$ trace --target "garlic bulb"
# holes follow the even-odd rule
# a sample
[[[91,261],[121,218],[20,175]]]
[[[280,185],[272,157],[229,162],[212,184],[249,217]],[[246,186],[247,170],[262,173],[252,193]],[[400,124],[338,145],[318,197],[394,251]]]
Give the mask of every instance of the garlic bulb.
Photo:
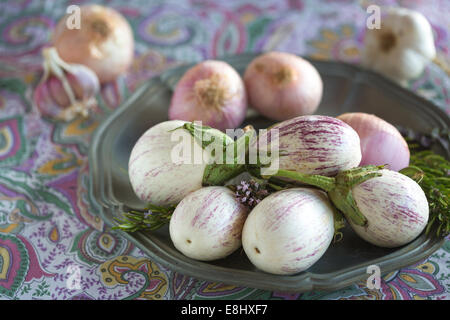
[[[401,84],[405,85],[407,80],[415,78],[421,74],[428,63],[435,58],[436,53],[431,25],[421,13],[405,8],[390,8],[385,16],[381,17],[380,29],[368,29],[364,39],[364,46],[362,56],[362,65],[377,72],[381,73],[391,79]]]
[[[99,81],[95,73],[90,69],[84,65],[72,64],[67,63],[60,58],[55,48],[53,47],[43,49],[44,63],[43,62],[44,73],[40,82],[37,86],[34,92],[33,100],[42,115],[59,120],[68,121],[73,120],[76,116],[81,115],[86,117],[91,109],[97,107],[96,95],[99,91],[100,87]]]

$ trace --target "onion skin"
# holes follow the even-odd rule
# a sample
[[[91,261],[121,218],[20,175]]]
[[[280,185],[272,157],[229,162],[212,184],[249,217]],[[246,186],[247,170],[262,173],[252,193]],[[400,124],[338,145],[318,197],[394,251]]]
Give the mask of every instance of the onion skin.
[[[340,171],[356,167],[360,162],[361,158],[360,141],[358,135],[351,127],[341,120],[332,117],[315,115],[301,116],[273,125],[270,129],[277,129],[279,133],[279,148],[280,152],[279,163],[279,169],[294,171],[305,174],[314,174],[330,176],[334,176]],[[269,129],[266,134],[262,133],[258,138],[260,145],[266,150],[270,150],[269,144],[271,143],[272,135]],[[253,149],[257,148],[253,145]]]
[[[196,260],[209,261],[224,258],[233,252],[241,246],[241,237],[242,229],[248,213],[248,209],[237,200],[231,190],[225,187],[213,186],[200,189],[186,196],[178,205],[171,218],[169,228],[170,236],[175,247],[185,255]]]
[[[394,126],[382,119],[374,115],[356,112],[357,113],[346,113],[339,116],[337,118],[349,124],[358,134],[360,138],[362,157],[360,166],[371,165],[382,165],[387,164],[391,170],[398,171],[408,166],[410,158],[410,152],[407,143],[398,130]]]
[[[173,120],[196,121],[202,121],[203,124],[223,131],[236,128],[242,123],[245,117],[247,109],[247,98],[244,84],[240,76],[231,66],[224,62],[212,60],[207,60],[196,65],[187,71],[179,81],[174,91],[169,109],[169,119]]]
[[[409,243],[414,239],[423,231],[427,224],[429,216],[429,208],[426,196],[421,188],[415,181],[404,175],[394,171],[384,169],[380,171],[381,176],[372,178],[352,188],[352,194],[359,209],[368,221],[367,226],[357,226],[348,219],[349,223],[357,234],[368,242],[378,246],[391,248],[400,246]]]
[[[297,116],[313,114],[317,109],[322,98],[323,86],[322,80],[319,73],[311,63],[304,59],[292,54],[280,52],[269,52],[255,58],[250,64],[245,71],[244,78],[250,106],[263,115],[271,119],[279,121],[286,120]]]
[[[172,162],[171,154],[172,150],[181,141],[171,141],[171,132],[168,131],[181,127],[185,122],[173,120],[162,122],[148,129],[138,140],[132,150],[129,160],[128,169],[130,181],[134,191],[141,200],[159,206],[164,206],[175,205],[191,192],[200,189],[202,185],[203,174],[207,163],[195,164],[187,164]],[[204,159],[208,159],[208,155],[187,131],[180,130],[179,134],[181,134],[186,141],[193,141],[191,148],[193,153],[202,154]]]
[[[262,200],[250,213],[244,225],[242,236],[243,248],[251,262],[258,268],[268,273],[284,275],[294,274],[305,270],[314,264],[325,253],[333,238],[334,231],[333,208],[325,193],[316,189],[300,188],[293,188],[276,192]]]
[[[66,23],[68,16],[63,17],[58,23],[52,36],[52,41],[62,59],[67,62],[86,65],[96,73],[101,83],[112,81],[127,70],[131,65],[134,54],[134,40],[132,30],[126,19],[118,12],[114,9],[98,5],[85,5],[80,7],[81,18],[80,19],[80,29],[71,29],[67,28]]]

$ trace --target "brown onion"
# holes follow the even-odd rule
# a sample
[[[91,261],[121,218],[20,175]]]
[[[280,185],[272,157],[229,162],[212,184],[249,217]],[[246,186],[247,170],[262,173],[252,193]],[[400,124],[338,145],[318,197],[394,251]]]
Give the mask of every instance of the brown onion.
[[[360,138],[362,157],[360,166],[371,165],[382,165],[387,164],[390,170],[398,171],[408,166],[410,158],[410,152],[407,143],[400,133],[393,125],[374,115],[359,112],[353,113],[346,113],[336,117],[345,122],[353,128],[358,134]]]
[[[304,59],[292,54],[280,52],[269,52],[255,58],[246,69],[244,79],[249,101],[249,105],[265,116],[271,119],[280,121],[290,119],[299,116],[313,114],[317,109],[321,100],[323,87],[322,81],[318,72],[313,65]]]
[[[52,41],[62,59],[67,62],[81,64],[88,67],[96,73],[101,83],[112,81],[127,70],[131,64],[134,53],[134,42],[132,30],[126,19],[118,12],[114,9],[98,5],[86,5],[80,7],[80,28],[68,29],[66,22],[69,16],[63,17],[57,25],[52,36]]]

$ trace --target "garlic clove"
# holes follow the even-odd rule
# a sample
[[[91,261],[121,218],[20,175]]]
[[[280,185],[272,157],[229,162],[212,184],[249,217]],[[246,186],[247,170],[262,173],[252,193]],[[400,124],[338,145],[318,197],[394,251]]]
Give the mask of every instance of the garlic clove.
[[[56,118],[60,112],[61,107],[53,98],[50,92],[49,87],[47,82],[42,82],[35,88],[33,99],[38,109],[40,110],[41,114],[45,115],[51,118]]]
[[[430,24],[426,18],[420,13],[409,9],[401,8],[397,8],[389,18],[393,21],[388,23],[396,24],[396,33],[400,41],[400,45],[407,45],[418,53],[431,60],[435,58],[436,52],[434,43],[433,32]]]
[[[99,92],[100,88],[99,82],[96,77],[91,70],[86,67],[78,64],[76,68],[72,68],[71,73],[67,73],[68,81],[70,82],[75,94],[76,98],[80,99],[84,99],[89,98],[95,95]]]
[[[399,70],[400,75],[401,73],[401,78],[406,78],[410,79],[418,77],[423,71],[423,67],[428,62],[425,58],[414,50],[410,49],[407,49],[400,52],[398,59],[399,63],[398,62]]]
[[[70,102],[69,98],[65,92],[61,82],[57,77],[53,76],[49,76],[48,80],[47,81],[49,92],[54,101],[60,106],[65,106],[70,104]]]
[[[59,120],[70,121],[79,115],[87,117],[90,110],[97,106],[96,96],[100,89],[99,81],[95,73],[86,66],[66,63],[58,55],[55,48],[45,48],[43,51],[44,61],[43,65],[44,69],[44,73],[42,78],[35,90],[34,101],[42,115]]]

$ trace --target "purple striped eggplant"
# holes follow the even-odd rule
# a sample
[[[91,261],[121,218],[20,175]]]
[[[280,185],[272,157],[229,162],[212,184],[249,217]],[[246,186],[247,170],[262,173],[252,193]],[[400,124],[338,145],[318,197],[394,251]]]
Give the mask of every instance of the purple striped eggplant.
[[[425,194],[421,187],[412,179],[398,172],[385,169],[381,166],[369,166],[358,167],[342,171],[334,177],[329,177],[317,175],[308,175],[286,170],[280,170],[273,176],[285,178],[318,187],[327,192],[330,199],[333,203],[345,216],[350,224],[358,235],[372,244],[383,247],[396,247],[406,244],[416,238],[424,229],[428,223],[429,213],[429,205]]]
[[[132,187],[138,197],[145,202],[149,202],[155,205],[163,206],[177,204],[185,195],[202,187],[202,177],[207,163],[193,164],[186,164],[172,161],[171,153],[180,141],[171,141],[171,131],[183,125],[185,121],[179,121],[173,120],[160,123],[152,127],[143,134],[136,143],[132,150],[129,161],[129,176]],[[197,152],[202,155],[203,151],[198,143],[192,143],[193,152]],[[193,140],[188,132],[179,132],[188,141]]]
[[[307,269],[320,259],[331,243],[334,233],[334,210],[325,193],[319,190],[306,188],[292,188],[276,192],[265,198],[251,211],[244,225],[242,236],[242,242],[245,253],[253,264],[258,268],[268,273],[289,275],[297,273]]]
[[[177,206],[171,218],[169,228],[170,236],[175,247],[185,255],[196,260],[209,261],[224,258],[233,252],[241,246],[241,235],[243,226],[248,214],[248,208],[239,202],[232,191],[226,187],[216,186],[211,186],[202,188],[186,196]]]
[[[233,166],[228,166],[229,172],[224,172],[219,165],[211,165],[212,154],[204,145],[210,141],[216,142],[221,148],[228,144],[234,142],[232,138],[218,130],[207,127],[202,127],[185,121],[173,120],[159,123],[146,131],[138,140],[133,148],[129,159],[128,168],[129,179],[136,195],[143,201],[158,206],[166,206],[175,205],[189,193],[199,189],[204,185],[220,184],[235,175],[239,174],[239,169],[236,173]]]
[[[352,219],[349,219],[351,226],[358,235],[367,241],[378,246],[385,247],[397,247],[408,243],[414,239],[423,231],[427,224],[429,215],[429,205],[425,194],[421,187],[412,179],[400,173],[386,169],[380,170],[381,176],[375,177],[356,185],[352,189],[352,194],[358,208],[367,220],[366,226],[363,226],[353,223]]]
[[[262,132],[250,150],[258,150],[263,153],[271,150],[271,144],[277,142],[275,138],[278,138],[279,155],[279,169],[294,171],[306,174],[314,174],[330,176],[336,175],[339,171],[348,169],[358,166],[361,160],[360,140],[356,131],[343,121],[332,117],[316,115],[300,116],[277,124],[269,128],[266,133]],[[255,146],[258,142],[258,148]]]

